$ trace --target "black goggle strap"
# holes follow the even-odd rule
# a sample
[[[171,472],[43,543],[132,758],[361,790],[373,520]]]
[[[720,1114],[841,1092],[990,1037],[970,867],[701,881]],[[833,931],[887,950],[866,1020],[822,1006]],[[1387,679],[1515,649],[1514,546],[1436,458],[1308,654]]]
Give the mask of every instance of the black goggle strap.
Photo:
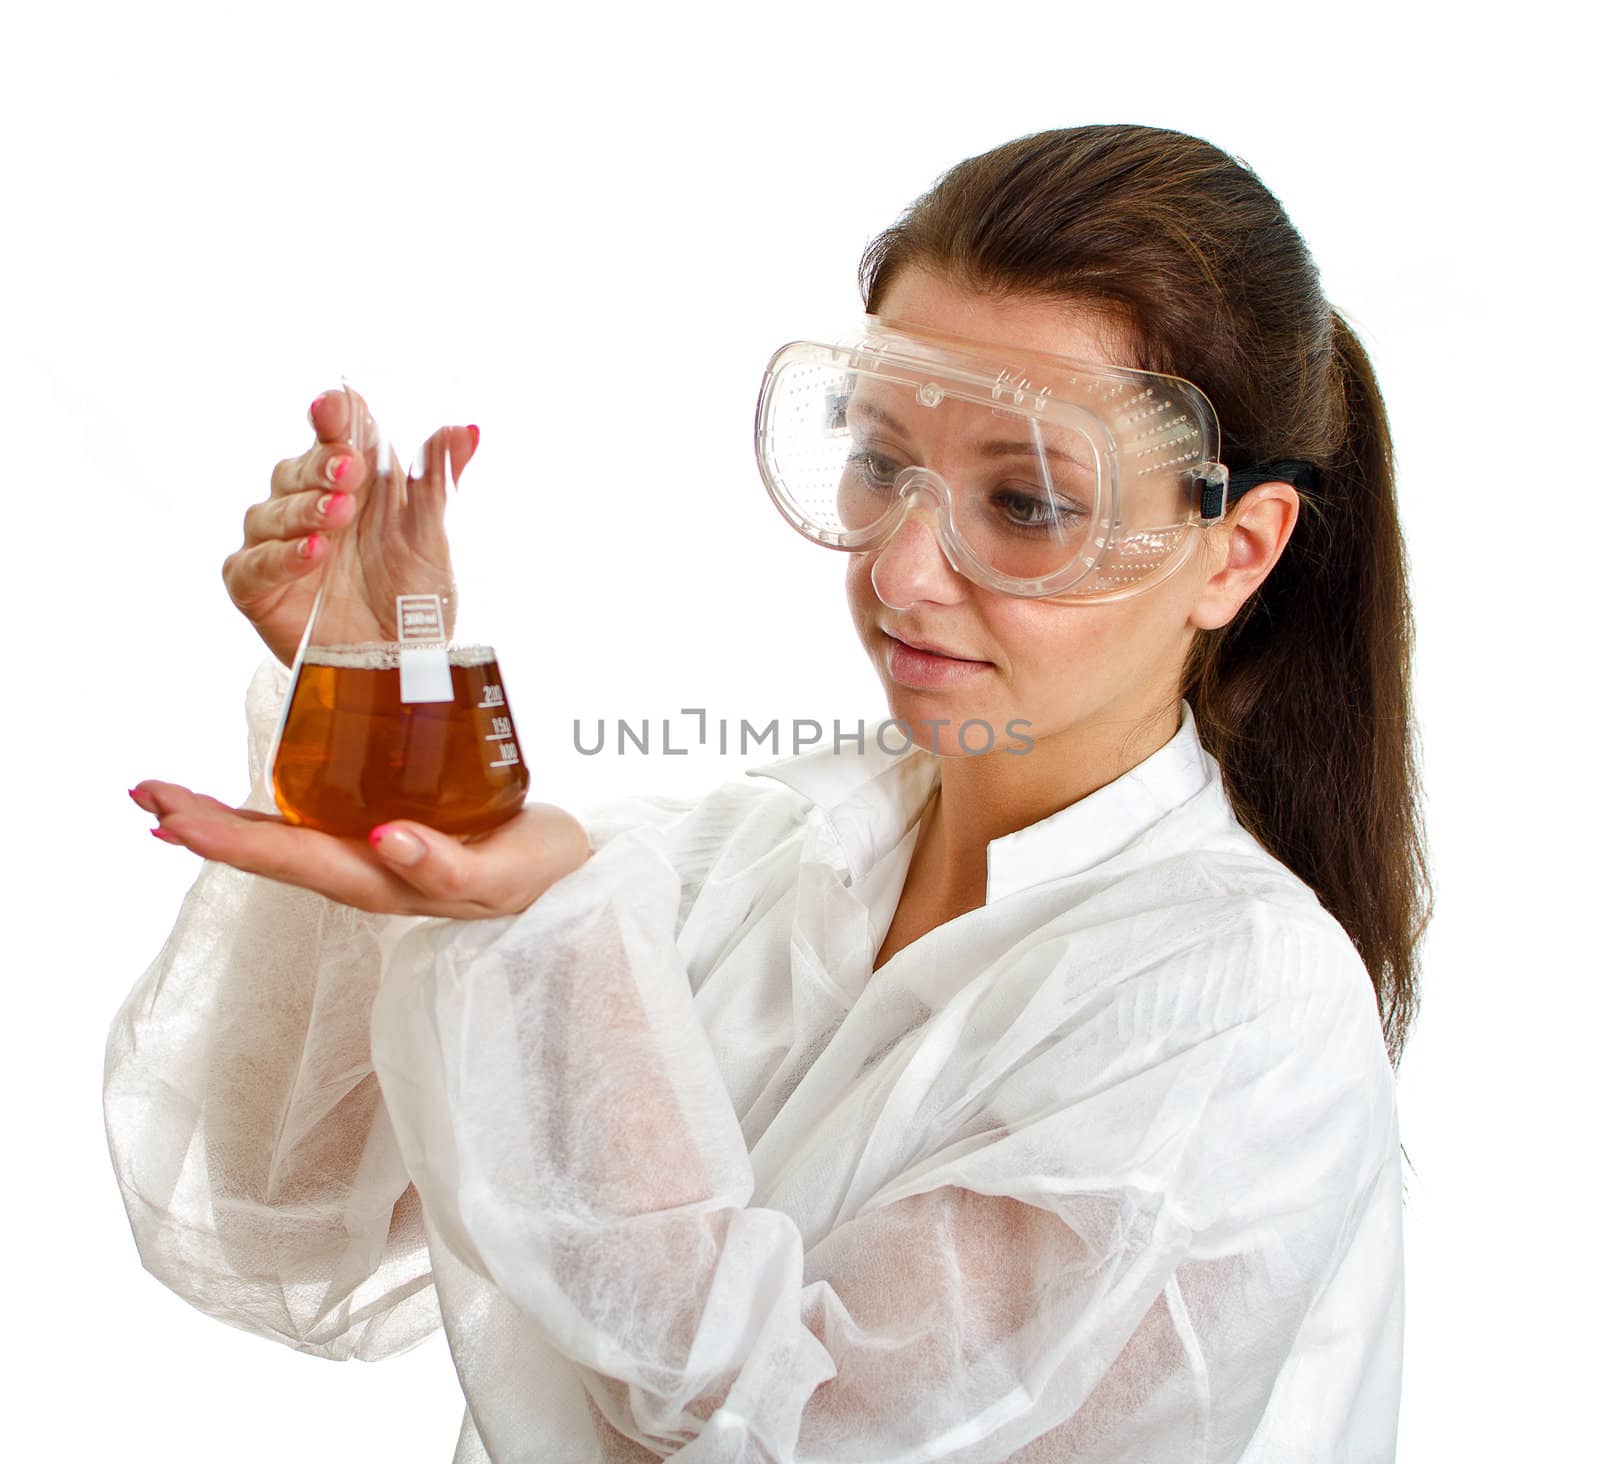
[[[1283,459],[1260,466],[1229,471],[1226,492],[1220,484],[1208,481],[1202,486],[1201,517],[1208,520],[1222,516],[1228,504],[1236,501],[1251,488],[1267,482],[1278,481],[1288,482],[1299,491],[1314,491],[1318,484],[1319,474],[1316,466],[1303,460]]]

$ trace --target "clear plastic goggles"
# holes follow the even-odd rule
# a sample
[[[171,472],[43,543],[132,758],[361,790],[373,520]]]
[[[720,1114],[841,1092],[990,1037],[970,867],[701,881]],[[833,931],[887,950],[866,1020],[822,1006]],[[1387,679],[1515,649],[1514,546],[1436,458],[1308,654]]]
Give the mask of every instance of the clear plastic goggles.
[[[758,409],[756,437],[759,470],[776,507],[801,534],[825,547],[865,553],[882,547],[916,508],[924,509],[951,567],[980,585],[1011,595],[1103,601],[1149,589],[1177,569],[1191,551],[1204,522],[1223,513],[1228,481],[1214,409],[1200,389],[1181,378],[977,343],[868,316],[859,332],[836,344],[797,342],[778,350],[767,368]]]

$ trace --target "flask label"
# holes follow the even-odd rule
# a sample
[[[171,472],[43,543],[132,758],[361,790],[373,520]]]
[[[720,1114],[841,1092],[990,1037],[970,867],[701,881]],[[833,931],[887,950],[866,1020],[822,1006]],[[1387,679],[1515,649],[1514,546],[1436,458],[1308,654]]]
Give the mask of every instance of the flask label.
[[[416,641],[441,642],[445,639],[442,604],[439,596],[429,594],[399,595],[396,602],[399,638],[403,643]]]
[[[436,595],[403,595],[396,598],[396,619],[399,641],[400,699],[403,704],[452,701],[454,696],[444,632],[444,615],[440,597]]]

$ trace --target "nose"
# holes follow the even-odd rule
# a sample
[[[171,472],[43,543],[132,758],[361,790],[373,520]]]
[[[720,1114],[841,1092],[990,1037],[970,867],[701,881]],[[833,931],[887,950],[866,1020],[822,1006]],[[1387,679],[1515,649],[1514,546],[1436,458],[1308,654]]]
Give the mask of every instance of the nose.
[[[919,601],[954,603],[964,596],[962,578],[947,559],[937,537],[936,507],[930,498],[916,494],[902,522],[875,553],[870,576],[877,597],[889,609],[903,612]]]

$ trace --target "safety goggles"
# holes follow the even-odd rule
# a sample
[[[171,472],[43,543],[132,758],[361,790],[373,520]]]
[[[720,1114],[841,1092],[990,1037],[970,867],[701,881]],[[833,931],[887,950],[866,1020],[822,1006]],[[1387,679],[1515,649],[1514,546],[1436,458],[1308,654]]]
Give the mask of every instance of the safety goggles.
[[[915,513],[924,515],[951,567],[977,584],[1011,595],[1103,602],[1150,588],[1181,566],[1204,523],[1223,514],[1230,490],[1215,412],[1203,392],[1182,378],[978,343],[868,316],[859,330],[839,343],[796,342],[779,349],[767,368],[758,408],[756,438],[759,471],[778,510],[806,538],[826,547],[861,553],[877,550]]]

